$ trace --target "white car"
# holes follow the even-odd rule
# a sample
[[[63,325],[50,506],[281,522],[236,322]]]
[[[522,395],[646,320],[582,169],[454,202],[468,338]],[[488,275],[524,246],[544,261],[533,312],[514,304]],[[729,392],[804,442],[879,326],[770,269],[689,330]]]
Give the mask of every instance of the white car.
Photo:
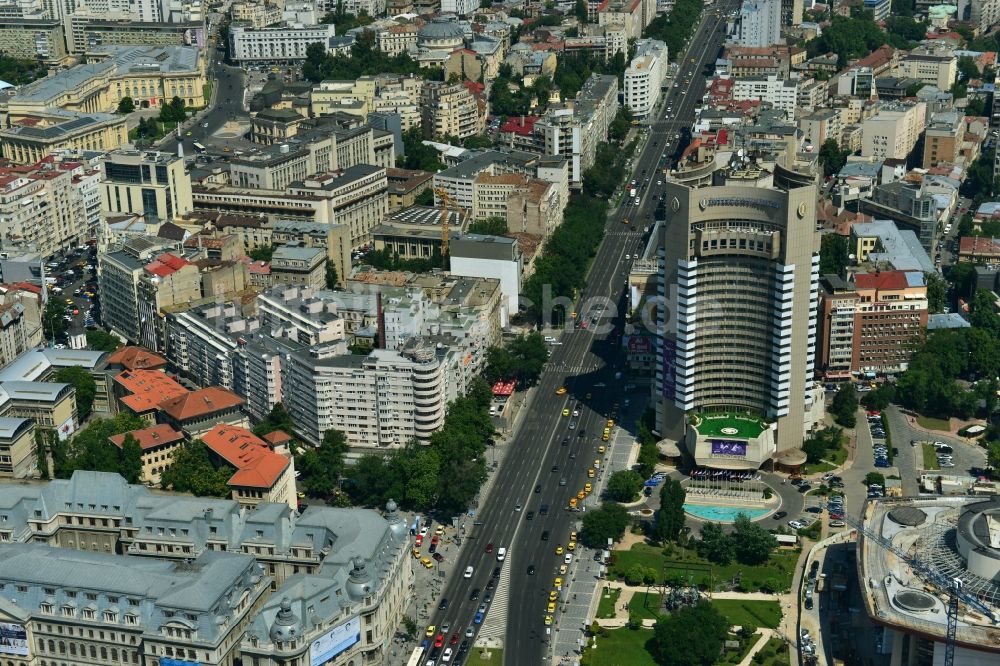
[[[638,205],[641,203],[640,197],[636,196],[635,199],[635,204]]]
[[[572,561],[573,558],[571,553],[566,553],[564,557],[564,563],[565,565],[569,565]]]
[[[625,257],[626,260],[630,260],[631,259],[631,255],[630,254],[626,254]]]
[[[497,552],[497,558],[496,558],[498,562],[503,562],[506,557],[507,549],[504,547],[500,547]]]
[[[472,577],[474,570],[473,566],[469,565],[466,569],[464,573],[464,578],[469,579]]]
[[[441,660],[443,664],[450,661],[453,653],[453,648],[449,647],[444,650],[442,656]]]

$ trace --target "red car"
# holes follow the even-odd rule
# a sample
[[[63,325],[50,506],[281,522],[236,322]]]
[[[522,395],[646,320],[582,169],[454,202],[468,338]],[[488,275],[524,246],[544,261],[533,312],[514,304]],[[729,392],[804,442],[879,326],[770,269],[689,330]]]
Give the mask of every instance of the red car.
[[[444,642],[444,638],[443,634],[439,633],[438,633],[435,639],[434,643],[434,647],[438,648],[442,647]]]
[[[434,535],[431,540],[431,544],[436,546],[439,542],[440,541],[440,537],[438,535]]]
[[[485,548],[485,552],[488,553],[492,553],[494,547],[493,543],[488,543]]]
[[[459,639],[459,635],[456,633],[451,636],[451,637],[449,641],[449,645],[454,646],[458,643]]]
[[[418,534],[416,537],[415,542],[416,546],[418,547],[422,546],[423,536]]]

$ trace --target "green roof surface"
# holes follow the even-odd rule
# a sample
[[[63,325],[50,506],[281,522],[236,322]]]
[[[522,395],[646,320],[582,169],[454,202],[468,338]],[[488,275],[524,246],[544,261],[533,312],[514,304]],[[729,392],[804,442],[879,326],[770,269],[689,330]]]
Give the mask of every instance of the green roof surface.
[[[698,415],[700,421],[695,427],[700,435],[708,437],[742,438],[751,439],[759,436],[767,427],[766,422],[756,418],[733,414],[714,414],[712,415]]]

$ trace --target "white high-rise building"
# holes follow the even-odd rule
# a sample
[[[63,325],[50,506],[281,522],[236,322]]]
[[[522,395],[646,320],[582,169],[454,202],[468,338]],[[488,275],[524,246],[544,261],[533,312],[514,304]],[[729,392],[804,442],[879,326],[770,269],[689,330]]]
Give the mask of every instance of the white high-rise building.
[[[781,42],[780,33],[782,11],[781,0],[746,0],[741,7],[737,25],[736,41],[740,46],[749,47],[767,47]]]
[[[441,0],[441,14],[456,14],[460,16],[466,16],[476,11],[480,6],[480,0]]]
[[[659,40],[643,39],[637,43],[635,56],[624,73],[624,96],[625,104],[632,112],[635,117],[644,118],[652,112],[659,99],[662,85],[669,69],[668,49],[665,43]]]

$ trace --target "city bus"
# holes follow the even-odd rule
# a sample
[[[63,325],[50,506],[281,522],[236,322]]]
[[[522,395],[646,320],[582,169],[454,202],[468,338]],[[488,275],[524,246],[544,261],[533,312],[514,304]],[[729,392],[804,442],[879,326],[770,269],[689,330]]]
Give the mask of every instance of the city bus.
[[[199,153],[204,153],[208,150],[207,149],[204,145],[198,142],[194,142],[193,145],[194,149]]]

